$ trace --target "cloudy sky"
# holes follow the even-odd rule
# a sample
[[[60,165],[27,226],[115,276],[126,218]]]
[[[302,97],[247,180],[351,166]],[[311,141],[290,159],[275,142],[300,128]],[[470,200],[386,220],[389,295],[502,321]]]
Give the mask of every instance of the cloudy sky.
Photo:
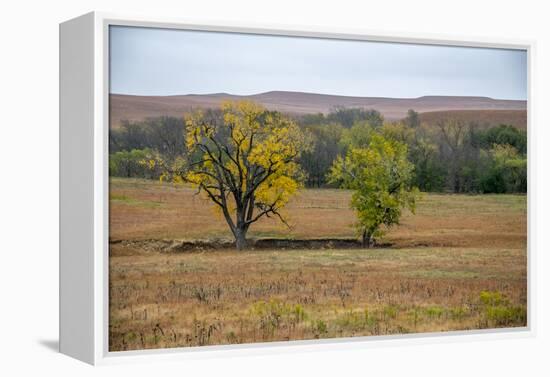
[[[279,90],[358,96],[413,98],[428,95],[484,96],[501,99],[527,99],[527,59],[525,51],[354,41],[190,31],[111,26],[111,93],[143,95],[159,95],[227,93],[244,95]]]

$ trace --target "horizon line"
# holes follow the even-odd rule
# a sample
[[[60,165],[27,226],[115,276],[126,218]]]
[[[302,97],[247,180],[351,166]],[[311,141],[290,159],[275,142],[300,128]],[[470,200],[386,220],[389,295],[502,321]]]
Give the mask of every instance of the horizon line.
[[[272,90],[264,92],[259,92],[252,94],[234,94],[226,92],[198,93],[174,94],[141,94],[121,93],[109,92],[109,95],[121,95],[141,97],[172,97],[195,96],[211,96],[215,95],[220,96],[250,97],[272,93],[283,93],[302,94],[339,97],[356,98],[389,99],[404,100],[411,100],[424,98],[428,97],[455,98],[479,98],[502,101],[520,101],[527,102],[528,99],[497,98],[480,95],[444,95],[432,94],[415,97],[395,97],[373,96],[362,96],[354,95],[336,94],[316,92],[293,91],[289,90]]]

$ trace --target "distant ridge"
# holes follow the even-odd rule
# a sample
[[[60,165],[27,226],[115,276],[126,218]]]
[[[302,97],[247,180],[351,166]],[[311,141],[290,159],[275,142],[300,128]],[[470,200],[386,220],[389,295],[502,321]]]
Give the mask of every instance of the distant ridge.
[[[413,109],[420,113],[465,110],[513,110],[526,112],[527,104],[525,100],[504,100],[485,97],[437,96],[424,96],[416,98],[359,97],[312,93],[280,91],[272,91],[253,95],[234,95],[226,93],[177,95],[163,96],[146,96],[115,94],[110,94],[110,119],[112,127],[116,127],[124,120],[137,121],[152,117],[165,116],[181,116],[188,110],[202,108],[218,108],[223,100],[251,100],[262,104],[269,109],[295,115],[314,113],[327,113],[337,107],[375,109],[379,111],[389,120],[396,120],[404,118],[408,110]]]

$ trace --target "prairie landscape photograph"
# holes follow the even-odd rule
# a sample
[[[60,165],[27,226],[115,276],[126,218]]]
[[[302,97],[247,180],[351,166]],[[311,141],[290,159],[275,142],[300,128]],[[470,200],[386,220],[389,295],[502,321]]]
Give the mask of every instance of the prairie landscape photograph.
[[[109,27],[109,351],[116,351],[358,337],[527,327],[527,54],[525,50],[463,47],[116,26]]]

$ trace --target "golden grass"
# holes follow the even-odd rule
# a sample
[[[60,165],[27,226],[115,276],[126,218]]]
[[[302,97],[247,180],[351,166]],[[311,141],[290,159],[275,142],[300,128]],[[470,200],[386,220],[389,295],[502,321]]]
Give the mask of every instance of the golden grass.
[[[133,246],[129,243],[112,243],[110,250],[110,297],[109,346],[111,351],[138,349],[375,335],[525,326],[527,293],[526,268],[526,197],[511,195],[470,196],[468,195],[423,195],[416,216],[405,214],[401,225],[389,230],[383,241],[393,244],[392,248],[335,250],[251,250],[244,252],[232,250],[164,254]],[[187,188],[177,188],[148,181],[113,179],[111,183],[111,240],[121,240],[230,238],[223,220],[214,216],[210,206]],[[347,208],[350,193],[342,190],[306,190],[286,208],[293,227],[290,231],[269,220],[260,222],[251,232],[252,237],[318,238],[323,237],[353,237],[354,213]]]
[[[305,339],[476,329],[494,327],[526,326],[526,268],[525,251],[517,249],[434,248],[407,249],[268,251],[215,251],[199,253],[164,254],[124,250],[124,245],[113,245],[110,266],[110,350],[118,350]],[[504,313],[494,317],[479,299],[482,291],[499,292],[508,302],[493,306]]]
[[[526,247],[526,195],[462,195],[424,194],[417,206],[416,216],[406,212],[399,226],[389,229],[383,241],[392,243],[394,247],[439,246],[470,247]],[[203,239],[220,238],[231,239],[231,235],[225,222],[208,201],[194,194],[194,190],[188,187],[178,187],[153,181],[115,178],[111,179],[110,224],[110,239],[115,240],[179,239]],[[290,230],[274,219],[265,218],[250,228],[249,237],[273,237],[303,239],[322,238],[352,238],[356,236],[354,226],[355,214],[349,207],[351,192],[345,190],[309,189],[303,191],[290,202],[285,211],[292,226]]]

